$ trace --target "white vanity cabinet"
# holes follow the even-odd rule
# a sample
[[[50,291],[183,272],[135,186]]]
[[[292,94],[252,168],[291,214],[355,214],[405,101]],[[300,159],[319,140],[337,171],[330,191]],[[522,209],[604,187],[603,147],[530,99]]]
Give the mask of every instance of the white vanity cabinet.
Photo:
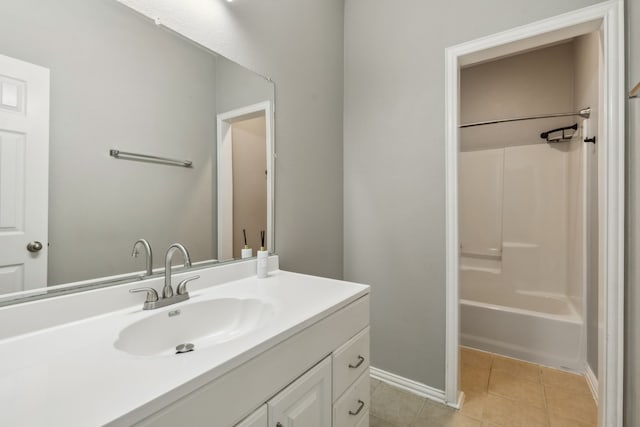
[[[369,328],[366,328],[317,365],[284,389],[236,427],[367,427],[370,401],[369,380]]]
[[[0,395],[4,397],[0,418],[0,426],[53,426],[80,427],[97,425],[111,427],[279,427],[368,427],[369,395],[369,333],[370,305],[369,286],[272,269],[266,279],[255,278],[255,261],[245,261],[198,271],[206,286],[192,288],[190,300],[158,310],[146,311],[137,303],[131,307],[127,290],[142,286],[137,282],[25,304],[0,308],[0,320],[39,319],[42,313],[55,317],[56,327],[40,329],[39,324],[32,325],[23,332],[0,337],[0,352],[5,369],[0,374]],[[103,306],[99,315],[86,318],[80,314],[66,317],[74,308],[92,306],[97,300],[120,307],[110,312],[111,305]],[[174,342],[195,344],[194,351],[176,355]],[[143,346],[122,348],[120,340],[132,330],[138,331],[130,341]],[[162,285],[162,277],[145,282],[153,288]],[[238,331],[220,340],[218,331]]]
[[[369,328],[367,327],[333,352],[333,427],[343,427],[368,426],[368,418],[370,403],[369,378],[369,351],[370,345]]]
[[[234,427],[326,427],[331,425],[332,409],[331,393],[332,373],[330,355],[309,371],[295,381],[245,419]]]
[[[359,333],[321,362],[284,389],[236,427],[367,427],[370,401],[369,382],[369,327]]]
[[[320,363],[273,398],[268,403],[268,409],[269,427],[326,427],[331,425],[332,410],[331,387],[332,376],[331,363],[331,357],[327,357]]]
[[[248,417],[235,426],[237,427],[267,427],[268,423],[268,415],[267,404],[263,405],[257,410]]]
[[[226,427],[368,427],[369,397],[369,296],[365,295],[334,312],[312,322],[299,332],[254,357],[222,376],[209,382],[137,423],[138,426],[168,427],[177,425]],[[126,425],[119,421],[110,425]]]

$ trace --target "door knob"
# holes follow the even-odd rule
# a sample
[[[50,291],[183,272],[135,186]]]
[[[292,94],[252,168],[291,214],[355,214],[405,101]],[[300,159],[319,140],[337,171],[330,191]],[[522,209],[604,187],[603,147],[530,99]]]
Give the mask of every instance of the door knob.
[[[39,252],[43,247],[42,243],[38,241],[34,241],[27,244],[27,250],[32,253]]]

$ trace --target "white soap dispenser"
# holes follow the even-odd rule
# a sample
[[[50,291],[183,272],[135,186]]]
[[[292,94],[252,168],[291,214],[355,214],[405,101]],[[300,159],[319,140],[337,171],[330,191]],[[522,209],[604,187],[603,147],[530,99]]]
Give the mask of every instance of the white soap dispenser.
[[[247,242],[246,231],[247,230],[243,229],[244,242],[244,246],[241,250],[241,259],[251,258],[253,255],[252,249],[248,246]]]
[[[265,248],[265,232],[264,230],[260,232],[261,241],[261,245],[260,250],[257,251],[257,278],[266,278],[268,274],[268,252]]]

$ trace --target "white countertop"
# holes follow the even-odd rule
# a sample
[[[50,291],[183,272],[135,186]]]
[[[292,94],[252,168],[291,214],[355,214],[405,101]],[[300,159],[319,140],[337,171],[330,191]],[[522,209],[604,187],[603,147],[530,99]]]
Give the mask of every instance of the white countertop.
[[[267,279],[247,278],[218,285],[192,292],[190,301],[155,310],[143,311],[142,304],[90,318],[13,337],[0,341],[0,426],[87,426],[102,425],[117,421],[124,424],[138,422],[141,413],[150,414],[222,375],[321,319],[369,293],[369,286],[275,270]],[[225,297],[266,299],[274,304],[276,315],[260,329],[241,338],[185,354],[173,356],[133,356],[113,347],[120,331],[131,323],[164,310],[173,310],[193,301]]]

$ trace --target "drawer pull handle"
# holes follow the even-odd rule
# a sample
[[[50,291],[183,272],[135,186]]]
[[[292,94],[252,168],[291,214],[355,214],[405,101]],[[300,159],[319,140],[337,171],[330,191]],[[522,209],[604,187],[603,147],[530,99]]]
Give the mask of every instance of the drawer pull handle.
[[[359,355],[358,358],[358,362],[355,364],[348,364],[349,368],[355,369],[361,366],[365,359],[363,356]]]
[[[349,410],[349,414],[354,416],[359,414],[362,410],[364,408],[365,404],[362,400],[359,399],[358,401],[359,405],[358,409],[355,412],[351,410]]]

